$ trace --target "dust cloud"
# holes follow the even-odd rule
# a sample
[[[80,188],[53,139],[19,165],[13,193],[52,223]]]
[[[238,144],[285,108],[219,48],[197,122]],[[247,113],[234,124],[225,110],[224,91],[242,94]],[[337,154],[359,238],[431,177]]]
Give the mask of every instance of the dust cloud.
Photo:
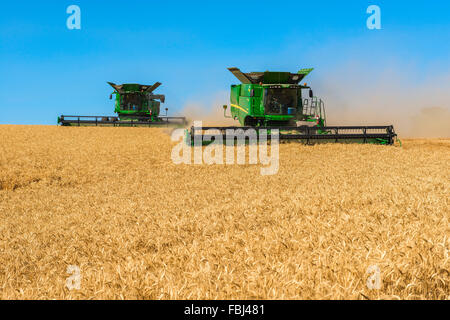
[[[221,92],[216,94],[214,98],[209,101],[205,102],[188,102],[184,107],[181,113],[187,118],[189,125],[193,123],[193,121],[202,121],[204,126],[239,126],[239,121],[224,117],[224,112],[223,105],[227,104],[228,107],[226,111],[226,115],[230,117],[230,108],[229,97],[227,96],[228,92]]]
[[[324,80],[320,80],[315,86],[315,95],[319,96],[324,100],[326,108],[328,125],[388,125],[392,124],[400,137],[409,138],[450,138],[450,91],[448,90],[450,82],[450,76],[436,77],[430,81],[425,82],[400,71],[390,70],[368,73],[358,68],[346,68],[346,70],[326,75]]]

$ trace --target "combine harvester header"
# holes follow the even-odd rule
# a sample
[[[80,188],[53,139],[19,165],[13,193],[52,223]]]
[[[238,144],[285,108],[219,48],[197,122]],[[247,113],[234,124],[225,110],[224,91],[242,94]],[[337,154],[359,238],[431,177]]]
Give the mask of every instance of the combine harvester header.
[[[306,84],[299,84],[313,69],[302,69],[296,73],[284,72],[259,72],[243,73],[237,67],[228,69],[242,84],[231,85],[230,94],[230,102],[231,116],[226,116],[227,105],[224,105],[224,116],[239,121],[240,127],[191,127],[190,136],[190,141],[198,140],[200,134],[204,144],[211,143],[212,135],[206,135],[203,131],[214,129],[222,134],[224,140],[227,129],[245,129],[266,130],[270,133],[270,130],[279,129],[279,140],[289,140],[308,144],[321,143],[367,143],[392,145],[397,136],[392,125],[386,126],[327,126],[325,108],[323,101],[314,95],[312,89]]]
[[[185,117],[167,117],[168,108],[165,108],[166,113],[165,117],[160,115],[160,105],[165,102],[165,96],[160,94],[154,94],[153,91],[157,89],[161,84],[159,81],[152,85],[128,84],[115,85],[115,83],[107,82],[115,90],[110,96],[110,100],[115,94],[115,107],[114,111],[118,116],[75,116],[61,115],[58,119],[58,123],[64,126],[145,126],[178,125],[185,125],[186,121]]]

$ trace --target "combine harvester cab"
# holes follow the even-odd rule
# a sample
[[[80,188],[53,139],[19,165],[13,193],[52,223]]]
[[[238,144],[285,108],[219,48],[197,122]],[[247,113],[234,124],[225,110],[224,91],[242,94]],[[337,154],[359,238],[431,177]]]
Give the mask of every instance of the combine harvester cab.
[[[397,136],[392,125],[386,126],[327,126],[325,108],[323,101],[314,96],[312,89],[305,83],[299,84],[313,69],[302,69],[296,73],[282,72],[259,72],[243,73],[237,67],[228,69],[242,83],[231,86],[230,99],[231,116],[226,116],[227,105],[224,106],[224,116],[239,121],[240,127],[191,127],[187,141],[196,141],[203,140],[202,144],[209,144],[217,134],[222,135],[225,142],[227,130],[240,130],[254,129],[258,135],[261,130],[269,133],[275,129],[279,129],[279,139],[283,141],[294,141],[308,144],[321,143],[367,143],[392,145]],[[205,133],[207,129],[209,134]]]
[[[160,104],[165,102],[165,95],[155,94],[152,92],[162,84],[158,81],[154,85],[126,84],[117,85],[108,81],[108,84],[115,90],[110,96],[111,100],[115,94],[115,107],[114,111],[118,116],[75,116],[61,115],[58,119],[58,123],[64,126],[155,126],[176,125],[183,126],[187,123],[185,117],[167,117],[168,108],[165,108],[166,113],[165,117],[160,115]]]

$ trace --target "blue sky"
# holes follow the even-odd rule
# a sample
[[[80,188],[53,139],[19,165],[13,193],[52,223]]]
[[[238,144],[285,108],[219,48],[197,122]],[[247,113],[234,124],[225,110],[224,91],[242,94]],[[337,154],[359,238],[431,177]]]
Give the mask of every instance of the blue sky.
[[[245,71],[276,70],[294,72],[303,67],[314,67],[315,71],[307,79],[312,86],[327,78],[332,70],[355,62],[363,72],[376,72],[391,65],[397,65],[396,72],[403,73],[413,81],[425,78],[432,82],[436,75],[448,73],[450,64],[450,2],[433,0],[425,1],[275,1],[117,1],[113,0],[65,1],[2,1],[0,16],[0,123],[17,124],[55,124],[58,114],[100,115],[113,114],[113,103],[108,99],[111,90],[106,81],[120,83],[133,82],[150,84],[159,81],[163,83],[158,92],[166,95],[166,104],[171,114],[182,111],[186,104],[194,102],[207,104],[237,80],[225,68],[235,66]],[[73,3],[81,8],[81,30],[68,30],[66,26],[66,8]],[[376,3],[381,9],[381,30],[366,29],[367,7]]]

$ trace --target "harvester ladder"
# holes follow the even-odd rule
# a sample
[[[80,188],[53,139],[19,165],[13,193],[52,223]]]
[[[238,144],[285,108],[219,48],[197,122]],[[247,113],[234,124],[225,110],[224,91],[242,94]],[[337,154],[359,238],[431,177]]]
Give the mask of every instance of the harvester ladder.
[[[303,114],[307,116],[315,117],[318,116],[322,119],[324,119],[324,123],[326,127],[326,119],[325,108],[323,100],[315,96],[312,98],[307,98],[303,100]]]

